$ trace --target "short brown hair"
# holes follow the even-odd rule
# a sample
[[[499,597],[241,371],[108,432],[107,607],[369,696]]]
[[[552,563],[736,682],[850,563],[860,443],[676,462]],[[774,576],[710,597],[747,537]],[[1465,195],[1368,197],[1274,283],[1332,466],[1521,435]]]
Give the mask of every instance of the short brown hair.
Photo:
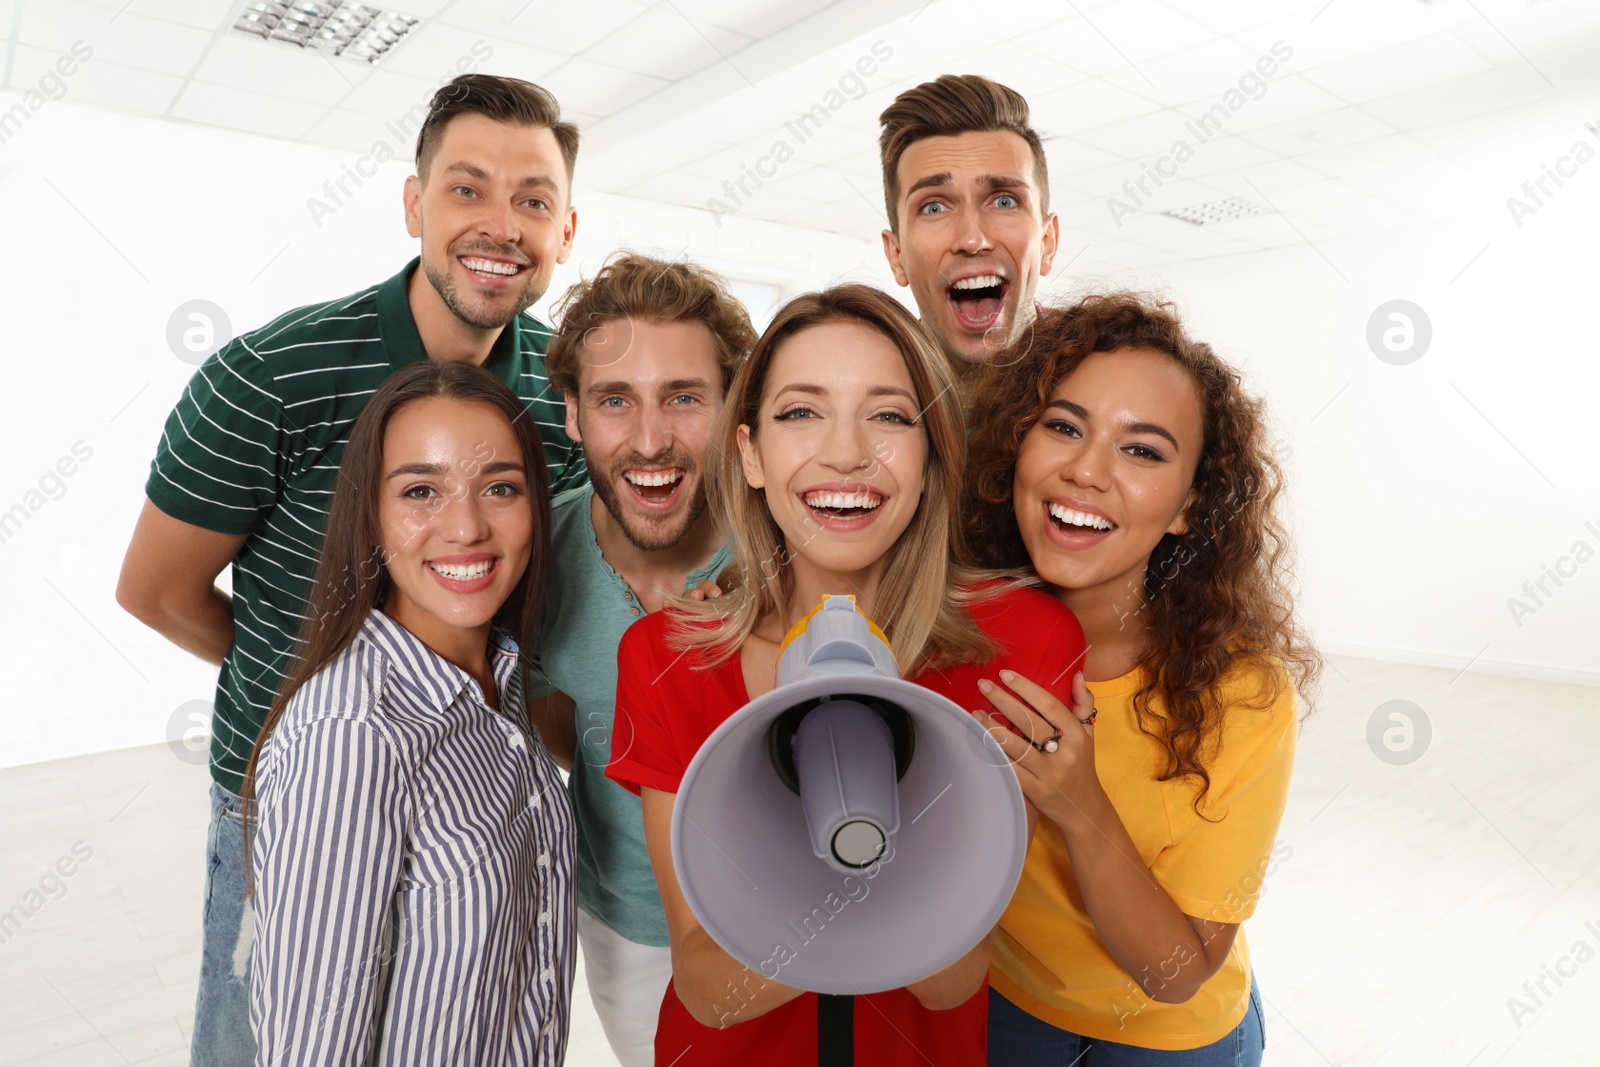
[[[588,331],[608,322],[629,318],[660,322],[698,321],[705,324],[713,336],[722,373],[720,385],[725,393],[737,368],[758,339],[744,306],[730,294],[724,280],[712,271],[686,261],[667,261],[628,251],[614,253],[593,279],[578,282],[565,294],[556,310],[561,322],[546,354],[546,370],[551,385],[566,393],[577,394],[583,345]]]
[[[1009,131],[1022,137],[1032,151],[1035,183],[1038,187],[1041,215],[1048,214],[1049,190],[1046,159],[1040,136],[1031,128],[1028,103],[1020,93],[980,75],[945,75],[901,93],[881,114],[880,151],[887,211],[891,230],[898,234],[897,204],[900,193],[897,171],[902,154],[916,141],[936,136],[952,136],[968,132]]]
[[[429,168],[441,142],[445,128],[452,119],[462,114],[480,114],[497,121],[551,130],[560,146],[570,186],[579,145],[579,131],[575,124],[561,121],[559,104],[551,93],[537,85],[521,79],[484,74],[463,74],[442,85],[431,99],[427,116],[419,131],[416,150],[417,176],[426,183]]]

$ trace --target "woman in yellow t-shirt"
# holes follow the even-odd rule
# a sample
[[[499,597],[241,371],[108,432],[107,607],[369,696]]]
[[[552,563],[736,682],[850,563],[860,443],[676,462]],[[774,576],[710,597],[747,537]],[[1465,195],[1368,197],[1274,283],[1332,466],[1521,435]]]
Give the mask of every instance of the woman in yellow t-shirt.
[[[1170,307],[1121,292],[1040,314],[1029,339],[989,370],[975,394],[967,509],[972,541],[990,566],[1029,566],[1081,622],[1090,647],[1073,691],[1081,718],[1033,681],[1003,673],[983,691],[1012,730],[994,730],[1041,816],[1021,882],[996,936],[991,978],[989,1050],[991,1064],[1166,1065],[1258,1065],[1264,1043],[1260,1002],[1240,924],[1253,912],[1266,877],[1290,850],[1274,843],[1287,794],[1297,730],[1297,692],[1308,692],[1321,663],[1295,622],[1288,586],[1288,538],[1274,511],[1281,482],[1259,402],[1243,392],[1238,374],[1185,332]]]

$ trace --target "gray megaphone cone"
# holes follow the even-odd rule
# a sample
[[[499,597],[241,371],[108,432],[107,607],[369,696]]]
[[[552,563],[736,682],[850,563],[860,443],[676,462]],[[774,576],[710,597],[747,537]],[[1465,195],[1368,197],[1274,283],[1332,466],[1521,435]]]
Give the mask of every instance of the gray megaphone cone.
[[[692,911],[708,934],[738,961],[779,983],[818,993],[863,994],[895,989],[928,976],[961,957],[999,920],[1019,879],[1027,847],[1025,805],[1013,771],[979,722],[949,699],[901,678],[887,642],[848,597],[830,597],[787,637],[778,662],[776,688],[727,718],[698,749],[681,782],[672,819],[672,852],[678,880]]]

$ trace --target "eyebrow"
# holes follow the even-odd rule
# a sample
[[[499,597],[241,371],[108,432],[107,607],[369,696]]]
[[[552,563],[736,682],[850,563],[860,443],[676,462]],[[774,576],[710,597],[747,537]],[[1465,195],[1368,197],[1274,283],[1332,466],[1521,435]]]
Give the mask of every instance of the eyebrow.
[[[437,463],[409,463],[397,467],[386,476],[390,479],[401,476],[441,476],[453,473],[450,465]],[[521,463],[503,460],[484,464],[477,469],[479,474],[492,474],[510,472],[526,474],[526,469]]]
[[[698,389],[710,389],[710,383],[706,378],[677,378],[663,383],[659,388],[660,393],[674,393]],[[618,393],[632,394],[636,392],[633,383],[623,380],[612,380],[591,384],[586,391],[586,395]]]
[[[481,181],[490,181],[490,174],[473,164],[464,162],[457,162],[446,167],[444,174],[460,173]],[[553,192],[559,192],[559,188],[551,177],[544,175],[530,175],[523,178],[518,188],[538,188],[547,189]]]
[[[791,383],[782,387],[774,394],[775,398],[786,392],[793,391],[811,395],[826,396],[828,391],[824,386],[808,383]],[[871,388],[868,392],[869,396],[893,395],[903,397],[915,404],[917,398],[910,392],[897,386],[879,385]]]
[[[1148,433],[1163,437],[1171,443],[1175,452],[1181,451],[1179,444],[1173,434],[1160,425],[1147,422],[1135,422],[1124,425],[1124,429],[1131,433]],[[1046,405],[1046,409],[1060,408],[1088,422],[1093,422],[1092,415],[1080,405],[1065,399],[1053,399]]]
[[[1009,175],[981,174],[976,180],[989,191],[1020,189],[1029,188],[1029,183],[1019,177]],[[908,188],[906,195],[909,196],[924,188],[949,186],[954,184],[953,175],[948,171],[922,177]]]

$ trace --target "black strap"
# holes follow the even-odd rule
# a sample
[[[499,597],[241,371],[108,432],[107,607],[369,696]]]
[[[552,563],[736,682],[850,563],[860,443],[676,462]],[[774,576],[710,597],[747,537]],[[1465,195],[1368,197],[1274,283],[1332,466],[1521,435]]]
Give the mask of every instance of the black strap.
[[[854,996],[848,995],[817,994],[818,1067],[854,1067],[853,1029]]]

